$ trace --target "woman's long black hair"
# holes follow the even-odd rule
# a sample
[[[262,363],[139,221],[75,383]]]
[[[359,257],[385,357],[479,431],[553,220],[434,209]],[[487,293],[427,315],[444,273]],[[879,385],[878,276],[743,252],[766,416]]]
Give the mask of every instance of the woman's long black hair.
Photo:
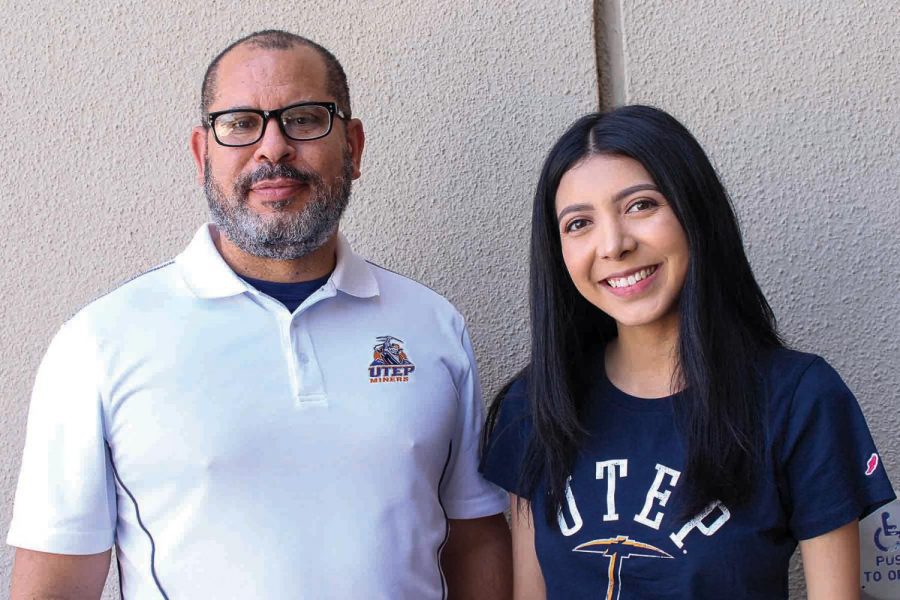
[[[688,271],[679,300],[678,360],[675,383],[684,390],[675,405],[676,424],[687,453],[681,490],[681,512],[691,516],[715,499],[736,506],[749,495],[762,457],[764,444],[762,391],[757,366],[761,351],[781,346],[773,313],[753,275],[743,247],[740,230],[729,197],[703,149],[687,129],[669,114],[649,106],[625,106],[606,113],[589,114],[575,122],[551,149],[543,165],[533,204],[530,258],[530,302],[531,354],[523,375],[526,380],[533,428],[519,476],[520,488],[531,499],[542,483],[547,495],[546,518],[553,523],[564,502],[566,484],[585,433],[583,419],[590,384],[597,376],[596,351],[617,335],[615,321],[583,298],[572,282],[563,261],[555,207],[556,192],[563,174],[584,160],[596,155],[626,156],[641,163],[670,204],[686,234],[690,254]],[[508,384],[489,409],[486,440],[496,422]]]

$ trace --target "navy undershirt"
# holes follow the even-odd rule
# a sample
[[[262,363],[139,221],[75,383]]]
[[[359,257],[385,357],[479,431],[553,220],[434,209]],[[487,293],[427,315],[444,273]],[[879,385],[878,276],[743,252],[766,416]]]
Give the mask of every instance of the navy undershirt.
[[[243,276],[242,279],[259,291],[281,302],[291,313],[311,295],[328,282],[331,272],[323,277],[309,281],[285,283],[261,280]]]

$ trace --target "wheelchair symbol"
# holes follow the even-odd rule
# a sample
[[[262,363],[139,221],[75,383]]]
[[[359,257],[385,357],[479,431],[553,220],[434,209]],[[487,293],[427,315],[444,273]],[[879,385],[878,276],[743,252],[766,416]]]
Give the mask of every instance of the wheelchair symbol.
[[[882,520],[882,526],[875,531],[873,542],[882,552],[895,551],[900,551],[900,531],[897,526],[889,522],[890,513],[885,511],[881,514]],[[897,538],[897,541],[890,546],[886,544],[884,538],[890,536]]]

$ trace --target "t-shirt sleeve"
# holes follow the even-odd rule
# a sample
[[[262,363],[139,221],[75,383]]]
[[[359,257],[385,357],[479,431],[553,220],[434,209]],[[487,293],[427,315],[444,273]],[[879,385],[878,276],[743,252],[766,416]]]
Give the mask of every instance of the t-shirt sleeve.
[[[113,545],[116,517],[116,501],[114,481],[106,448],[101,404],[97,379],[96,354],[83,326],[69,321],[55,336],[38,370],[29,412],[25,446],[15,500],[13,517],[7,539],[9,545],[45,552],[65,554],[92,554],[108,550]]]
[[[456,432],[451,442],[450,454],[440,488],[441,502],[449,519],[472,519],[502,513],[509,503],[503,491],[485,479],[478,470],[480,441],[484,419],[483,401],[473,352],[467,332],[463,329],[461,339],[468,363],[457,387],[459,403]]]
[[[820,358],[816,358],[806,369],[800,378],[790,405],[782,453],[780,458],[790,500],[789,526],[797,539],[809,539],[836,529],[856,519],[861,519],[896,497],[857,401],[835,370]]]
[[[527,497],[520,488],[520,473],[530,433],[530,421],[527,410],[528,404],[527,393],[524,378],[520,377],[514,381],[501,400],[499,413],[485,448],[481,469],[485,477],[509,492],[521,496]]]

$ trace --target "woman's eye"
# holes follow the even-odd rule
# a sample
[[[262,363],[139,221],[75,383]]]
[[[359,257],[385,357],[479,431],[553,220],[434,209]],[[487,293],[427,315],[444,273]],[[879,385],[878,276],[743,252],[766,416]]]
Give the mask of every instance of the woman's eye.
[[[565,232],[569,233],[577,231],[587,226],[589,222],[585,219],[580,218],[578,219],[574,219],[567,224],[565,228]]]
[[[654,201],[650,199],[638,199],[630,205],[626,211],[626,213],[634,213],[648,210],[659,205]]]

